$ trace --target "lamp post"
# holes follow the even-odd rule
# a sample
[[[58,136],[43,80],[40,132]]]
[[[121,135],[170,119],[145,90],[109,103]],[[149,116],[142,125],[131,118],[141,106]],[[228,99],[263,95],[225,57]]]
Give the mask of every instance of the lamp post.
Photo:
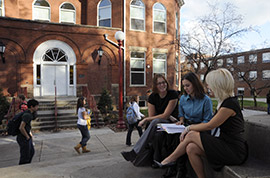
[[[2,41],[0,41],[0,52],[3,64],[4,62],[5,64],[5,59],[4,55],[5,49],[6,48],[4,44],[3,45]]]
[[[118,42],[118,46],[119,60],[119,99],[118,97],[119,103],[118,102],[119,112],[119,118],[117,124],[117,128],[124,129],[122,128],[126,128],[125,121],[124,123],[123,116],[123,75],[122,58],[122,51],[121,46],[122,48],[122,42],[124,39],[124,33],[121,31],[117,31],[115,34],[115,38]]]
[[[104,52],[102,48],[100,47],[98,50],[99,60],[98,61],[98,65],[102,64],[101,63],[101,60],[103,53]]]

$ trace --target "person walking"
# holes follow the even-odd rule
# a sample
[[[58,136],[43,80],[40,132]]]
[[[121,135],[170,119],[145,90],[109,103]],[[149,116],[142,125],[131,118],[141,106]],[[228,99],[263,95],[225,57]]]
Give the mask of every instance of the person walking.
[[[156,74],[153,80],[153,85],[152,92],[148,99],[148,117],[147,117],[140,121],[138,125],[141,126],[149,122],[151,122],[140,138],[134,146],[132,150],[127,152],[121,152],[121,153],[125,160],[133,162],[137,157],[141,155],[149,144],[149,143],[153,141],[153,138],[156,132],[157,124],[160,123],[166,123],[170,122],[170,114],[177,119],[178,113],[178,93],[174,90],[169,90],[169,84],[165,77],[160,74]]]
[[[20,150],[20,156],[19,165],[32,163],[31,162],[34,155],[35,151],[33,143],[33,136],[31,130],[31,121],[35,119],[35,114],[38,109],[39,102],[37,100],[33,99],[32,99],[27,102],[28,111],[27,109],[23,115],[22,114],[22,119],[21,123],[19,127],[20,132],[17,136],[17,143],[19,144]]]
[[[131,146],[132,145],[131,140],[132,130],[133,132],[134,127],[136,127],[138,131],[140,138],[142,134],[142,127],[138,126],[139,121],[143,118],[141,117],[145,117],[140,111],[139,105],[137,103],[139,100],[139,96],[137,95],[135,95],[131,97],[129,105],[131,106],[132,104],[135,113],[136,115],[137,122],[133,124],[129,124],[128,122],[128,130],[126,138],[126,144],[127,146]]]
[[[267,109],[267,113],[270,114],[270,89],[266,97],[268,108]]]
[[[20,105],[19,103],[19,108],[21,112],[26,111],[28,109],[27,104],[27,100],[26,102],[25,97],[22,93],[20,96],[19,94],[19,99]]]
[[[234,96],[234,80],[232,74],[226,69],[221,68],[211,71],[206,77],[206,82],[208,87],[218,100],[217,111],[216,113],[210,121],[206,123],[194,124],[187,126],[180,137],[180,143],[173,153],[166,158],[160,163],[156,162],[161,167],[174,165],[177,158],[187,153],[190,162],[198,178],[205,178],[203,162],[201,157],[206,157],[213,169],[217,171],[221,169],[224,165],[240,165],[246,161],[248,154],[248,146],[244,137],[244,121],[240,106],[236,96]],[[220,135],[216,137],[205,132],[215,128],[220,127]]]
[[[90,150],[86,148],[87,143],[90,138],[90,135],[87,123],[87,120],[90,119],[90,115],[89,117],[90,112],[87,112],[86,108],[84,107],[86,103],[86,101],[84,97],[82,97],[77,100],[77,113],[78,115],[77,126],[81,133],[82,138],[80,142],[80,143],[76,144],[78,145],[74,147],[75,151],[79,154],[81,154],[80,149],[81,147],[82,149],[82,153],[86,153],[90,152]]]

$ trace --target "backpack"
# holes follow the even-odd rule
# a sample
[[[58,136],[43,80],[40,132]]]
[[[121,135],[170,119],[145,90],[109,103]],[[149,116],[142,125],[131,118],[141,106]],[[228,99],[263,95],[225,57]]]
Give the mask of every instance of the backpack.
[[[133,124],[137,122],[137,118],[136,111],[135,113],[132,103],[131,106],[129,106],[126,112],[126,117],[129,124]]]
[[[21,112],[17,114],[8,122],[7,127],[8,136],[9,135],[15,136],[19,134],[20,132],[19,128],[22,120],[22,117],[25,112]]]

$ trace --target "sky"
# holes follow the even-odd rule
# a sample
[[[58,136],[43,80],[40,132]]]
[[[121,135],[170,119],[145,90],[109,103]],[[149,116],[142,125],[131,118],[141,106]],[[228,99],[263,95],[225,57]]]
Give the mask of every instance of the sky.
[[[248,27],[251,25],[256,28],[260,32],[249,32],[244,35],[240,40],[241,41],[240,45],[243,51],[247,51],[254,49],[270,48],[270,4],[269,0],[211,0],[184,0],[185,4],[181,8],[180,12],[181,14],[180,19],[181,27],[180,32],[185,32],[183,31],[188,30],[190,22],[194,20],[198,17],[207,14],[208,7],[207,2],[211,3],[216,2],[221,3],[228,2],[236,6],[237,14],[243,15],[243,26]]]

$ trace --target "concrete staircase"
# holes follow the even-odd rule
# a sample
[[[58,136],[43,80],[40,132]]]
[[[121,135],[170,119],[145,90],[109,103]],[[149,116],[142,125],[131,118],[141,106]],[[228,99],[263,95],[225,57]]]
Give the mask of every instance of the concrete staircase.
[[[38,113],[37,111],[38,116],[36,120],[32,121],[32,129],[35,130],[52,130],[56,128],[57,126],[57,129],[66,128],[76,128],[77,126],[77,119],[76,110],[77,98],[75,97],[61,97],[57,98],[57,116],[55,120],[55,102],[54,98],[36,98],[39,102],[39,108]],[[103,120],[99,114],[98,113],[99,123],[100,125],[104,125],[104,124]],[[92,116],[92,125],[96,125],[96,122],[93,115]]]

